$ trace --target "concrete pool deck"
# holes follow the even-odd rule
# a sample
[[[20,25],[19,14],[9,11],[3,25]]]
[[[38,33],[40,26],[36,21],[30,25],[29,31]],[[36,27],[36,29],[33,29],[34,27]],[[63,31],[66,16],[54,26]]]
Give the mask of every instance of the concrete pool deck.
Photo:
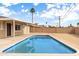
[[[68,34],[60,33],[52,33],[54,34],[50,33],[32,33],[28,34],[19,36],[12,37],[1,39],[0,40],[0,55],[16,55],[14,56],[19,55],[34,55],[35,56],[40,55],[45,56],[43,55],[47,56],[45,55],[52,56],[79,56],[79,35]],[[67,45],[72,48],[76,50],[78,52],[71,54],[43,54],[29,53],[25,53],[27,54],[21,53],[3,53],[2,51],[11,46],[23,40],[25,40],[23,39],[31,36],[33,35],[49,35],[53,37]]]

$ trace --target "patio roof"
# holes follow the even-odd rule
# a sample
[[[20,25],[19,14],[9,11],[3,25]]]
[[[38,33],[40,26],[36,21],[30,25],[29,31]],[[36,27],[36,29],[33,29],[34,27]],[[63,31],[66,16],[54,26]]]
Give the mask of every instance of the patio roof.
[[[3,21],[11,21],[15,20],[15,21],[24,23],[28,25],[34,25],[32,23],[28,23],[25,21],[23,21],[19,19],[13,18],[2,16],[0,16],[0,20]]]

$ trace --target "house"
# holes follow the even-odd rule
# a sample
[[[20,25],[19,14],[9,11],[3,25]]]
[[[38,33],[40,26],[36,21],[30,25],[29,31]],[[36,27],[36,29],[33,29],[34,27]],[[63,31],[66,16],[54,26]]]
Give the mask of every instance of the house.
[[[29,32],[29,23],[24,22],[19,20],[6,17],[2,16],[0,16],[0,38],[3,38],[13,36],[19,35],[28,34]]]

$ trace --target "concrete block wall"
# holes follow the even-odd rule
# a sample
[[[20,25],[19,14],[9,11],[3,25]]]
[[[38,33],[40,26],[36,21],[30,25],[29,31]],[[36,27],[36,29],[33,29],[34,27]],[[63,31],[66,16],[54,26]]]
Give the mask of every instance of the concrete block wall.
[[[79,34],[79,27],[76,27],[75,30],[75,34]]]
[[[73,27],[66,27],[60,28],[56,27],[55,29],[55,27],[51,28],[43,27],[38,27],[30,26],[30,32],[33,33],[69,33],[74,34],[75,32],[75,28]],[[77,31],[79,30],[77,29],[76,29]]]
[[[49,33],[56,32],[56,29],[55,28],[51,28],[43,27],[35,27],[31,26],[30,28],[30,32],[35,33]]]

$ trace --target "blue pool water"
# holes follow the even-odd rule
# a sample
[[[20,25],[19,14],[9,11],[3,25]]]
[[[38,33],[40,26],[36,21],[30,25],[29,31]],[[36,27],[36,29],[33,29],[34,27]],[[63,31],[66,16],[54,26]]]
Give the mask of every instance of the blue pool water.
[[[36,36],[32,36],[28,38],[27,38],[24,40],[8,48],[3,51],[3,52],[10,53],[73,53],[77,52],[73,49],[69,47],[55,39],[50,36],[46,35],[34,35]]]

